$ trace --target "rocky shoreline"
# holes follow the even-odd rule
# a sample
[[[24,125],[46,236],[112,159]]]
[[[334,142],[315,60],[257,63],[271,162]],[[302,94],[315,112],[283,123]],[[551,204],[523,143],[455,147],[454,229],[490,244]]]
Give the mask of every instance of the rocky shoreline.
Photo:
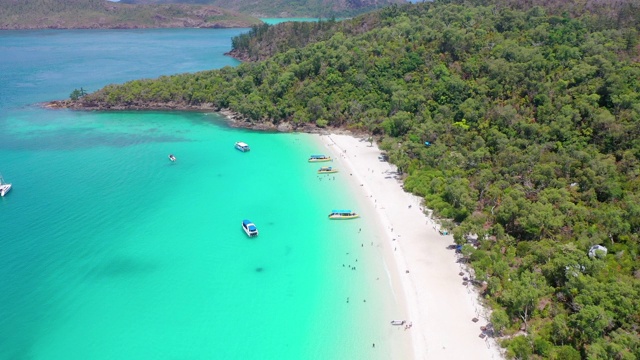
[[[229,56],[239,61],[244,62],[248,62],[252,61],[248,55],[249,54],[247,54],[236,49],[232,49],[231,51],[224,53],[225,56]]]
[[[123,106],[106,106],[103,104],[81,104],[75,101],[69,100],[55,100],[41,105],[49,109],[65,109],[81,111],[193,111],[197,112],[212,111],[216,112],[224,116],[228,125],[234,128],[241,128],[259,131],[272,132],[282,132],[286,133],[295,132],[301,132],[315,134],[342,134],[351,135],[355,134],[351,130],[331,127],[320,128],[313,124],[294,124],[290,122],[284,122],[276,123],[269,121],[256,122],[251,120],[243,115],[228,108],[219,108],[210,103],[206,103],[198,105],[191,105],[173,102],[166,103],[138,104]]]
[[[193,21],[178,21],[167,24],[156,25],[134,24],[103,24],[97,23],[82,25],[71,25],[63,23],[53,24],[30,24],[26,25],[6,24],[0,24],[0,30],[68,30],[72,29],[83,30],[120,30],[143,29],[178,28],[218,29],[244,28],[251,27],[252,23],[244,21],[227,21],[215,22]]]

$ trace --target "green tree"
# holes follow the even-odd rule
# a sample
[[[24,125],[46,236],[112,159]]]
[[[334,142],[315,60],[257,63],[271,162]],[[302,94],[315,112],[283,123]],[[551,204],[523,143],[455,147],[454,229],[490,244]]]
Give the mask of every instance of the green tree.
[[[505,305],[507,312],[513,316],[517,316],[521,318],[524,324],[526,332],[527,327],[527,323],[541,297],[549,293],[550,289],[545,280],[540,274],[525,270],[517,276],[512,277],[504,286],[504,290],[499,301]]]
[[[569,319],[570,323],[574,329],[576,329],[574,336],[578,339],[580,344],[588,344],[602,337],[607,329],[608,329],[613,325],[611,316],[605,312],[605,310],[601,306],[587,305],[578,312],[570,316]]]
[[[497,308],[492,311],[491,318],[491,322],[495,331],[499,336],[503,331],[510,323],[508,315],[502,308]]]

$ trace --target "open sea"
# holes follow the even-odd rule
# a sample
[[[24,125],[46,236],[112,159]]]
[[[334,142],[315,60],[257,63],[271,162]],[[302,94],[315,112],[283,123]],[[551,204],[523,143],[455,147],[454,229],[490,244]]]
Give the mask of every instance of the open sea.
[[[351,221],[328,221],[330,209],[351,207],[357,202],[345,184],[345,172],[318,178],[317,165],[306,163],[309,154],[323,152],[312,135],[263,133],[232,129],[216,113],[154,112],[85,112],[43,109],[38,103],[67,97],[76,88],[94,91],[109,83],[238,65],[237,61],[223,55],[231,47],[231,38],[247,29],[165,29],[157,30],[61,30],[0,32],[0,173],[14,188],[0,200],[0,359],[391,359],[394,351],[385,341],[394,312],[394,301],[378,251],[364,249],[362,244],[375,237],[363,218]],[[240,228],[245,217],[257,225],[261,235],[250,240]],[[232,147],[237,140],[249,143],[253,151],[243,154]],[[171,152],[178,158],[174,164],[167,157]]]

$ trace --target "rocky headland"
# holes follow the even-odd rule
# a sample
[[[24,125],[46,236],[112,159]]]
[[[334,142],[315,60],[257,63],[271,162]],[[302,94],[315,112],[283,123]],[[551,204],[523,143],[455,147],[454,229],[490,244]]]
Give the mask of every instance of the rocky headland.
[[[228,108],[220,108],[211,103],[205,103],[197,105],[193,105],[179,102],[171,102],[163,103],[157,102],[122,105],[111,106],[107,104],[99,102],[84,102],[67,99],[68,100],[56,100],[42,104],[43,107],[51,109],[65,109],[81,111],[194,111],[201,112],[212,111],[223,115],[228,125],[234,128],[244,128],[258,131],[277,132],[299,132],[323,134],[333,133],[334,134],[353,134],[351,130],[331,127],[320,127],[310,124],[297,124],[290,122],[285,122],[275,123],[267,118],[260,121],[254,121],[243,115]]]

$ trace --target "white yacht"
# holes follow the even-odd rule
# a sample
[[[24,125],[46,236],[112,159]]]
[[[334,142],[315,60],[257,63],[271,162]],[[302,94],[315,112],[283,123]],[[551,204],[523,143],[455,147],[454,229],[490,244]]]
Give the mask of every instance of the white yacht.
[[[309,159],[307,160],[310,162],[323,162],[332,161],[332,159],[330,156],[324,155],[311,155]]]
[[[0,177],[0,196],[4,196],[8,193],[12,186],[11,184],[5,182],[1,175]]]
[[[351,210],[332,210],[331,214],[329,215],[329,219],[335,220],[348,219],[352,219],[357,218],[360,216],[359,215]]]
[[[236,142],[235,144],[235,148],[239,150],[239,151],[246,152],[250,151],[250,149],[249,145],[243,142]]]

